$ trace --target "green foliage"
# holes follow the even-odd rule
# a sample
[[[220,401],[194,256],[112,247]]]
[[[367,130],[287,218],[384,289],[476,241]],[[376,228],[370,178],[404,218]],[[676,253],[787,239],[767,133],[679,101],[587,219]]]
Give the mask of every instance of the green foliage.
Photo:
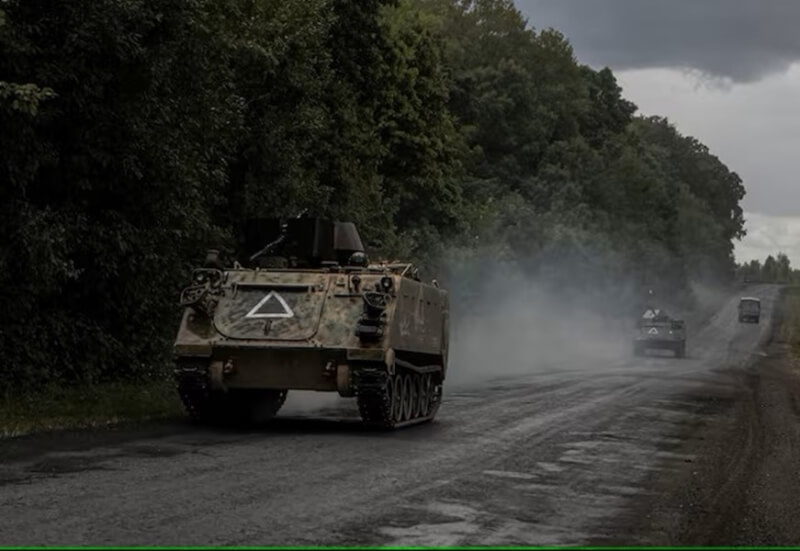
[[[151,379],[164,376],[179,311],[176,300],[190,270],[210,244],[236,255],[241,245],[243,221],[252,216],[291,215],[301,210],[356,222],[373,255],[411,258],[442,277],[458,293],[467,293],[486,272],[486,259],[517,266],[562,289],[614,289],[620,281],[681,291],[691,277],[722,281],[733,275],[732,241],[743,236],[742,181],[698,141],[681,135],[666,119],[637,117],[609,69],[595,71],[578,63],[567,39],[556,31],[531,28],[510,0],[262,0],[77,0],[59,3],[9,0],[0,11],[0,263],[0,297],[8,307],[0,327],[0,352],[9,368],[0,392],[63,383]]]
[[[179,418],[183,412],[183,407],[173,386],[159,381],[142,384],[111,383],[97,386],[75,388],[51,385],[28,392],[0,398],[0,439],[44,431],[108,426],[130,421],[141,421],[147,419]]]
[[[235,135],[237,106],[225,81],[224,52],[205,28],[197,4],[106,0],[41,5],[25,1],[8,4],[6,25],[0,33],[0,76],[10,82],[31,78],[44,92],[37,109],[20,110],[13,103],[0,106],[3,201],[0,214],[0,293],[8,309],[0,341],[0,351],[13,370],[3,383],[12,386],[36,386],[50,380],[85,381],[144,376],[166,356],[166,326],[176,321],[174,288],[179,287],[193,258],[218,231],[208,216],[220,196]]]
[[[790,260],[785,253],[779,252],[776,256],[768,255],[763,264],[759,260],[754,260],[737,266],[737,276],[742,280],[746,282],[784,283],[800,283],[800,274],[797,270],[792,268]]]

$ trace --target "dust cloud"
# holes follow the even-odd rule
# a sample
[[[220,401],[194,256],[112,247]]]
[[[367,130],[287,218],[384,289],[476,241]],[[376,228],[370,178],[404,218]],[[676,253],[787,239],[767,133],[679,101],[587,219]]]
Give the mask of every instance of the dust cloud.
[[[628,362],[631,358],[634,323],[647,297],[638,282],[621,277],[603,279],[592,267],[606,265],[615,260],[597,252],[588,263],[557,259],[547,277],[532,277],[515,264],[488,258],[471,258],[450,273],[451,326],[447,386],[477,384],[490,379],[569,370],[591,371],[594,365]],[[687,291],[671,296],[655,296],[652,300],[674,318],[686,320],[689,330],[718,310],[730,295],[732,289],[692,280]],[[583,286],[567,286],[567,279],[583,280]]]
[[[634,282],[616,279],[582,289],[560,287],[550,279],[546,282],[527,275],[516,265],[490,258],[473,257],[466,261],[453,261],[448,279],[442,283],[449,294],[451,314],[449,356],[446,388],[462,388],[495,379],[561,371],[591,371],[594,366],[628,362],[631,357],[631,342],[634,320],[641,305],[641,291]],[[319,416],[346,417],[357,416],[356,400],[343,398],[334,392],[290,391],[280,416],[314,417]],[[710,315],[730,296],[730,290],[694,281],[690,286],[690,297],[675,302],[668,297],[658,297],[655,301],[672,316],[685,319],[691,328],[693,316]],[[562,273],[589,268],[563,264]]]
[[[730,298],[732,289],[718,286],[713,286],[707,283],[692,281],[690,284],[690,289],[693,298],[694,306],[687,314],[693,314],[706,315],[718,310],[726,300]]]
[[[624,360],[630,356],[630,339],[631,333],[629,299],[617,301],[611,296],[599,301],[596,295],[583,296],[578,292],[556,293],[550,286],[527,277],[507,265],[481,279],[479,284],[466,292],[454,292],[450,297],[452,314],[447,381],[448,386],[472,384],[498,377],[515,376],[560,370],[590,369],[593,363],[606,363]]]

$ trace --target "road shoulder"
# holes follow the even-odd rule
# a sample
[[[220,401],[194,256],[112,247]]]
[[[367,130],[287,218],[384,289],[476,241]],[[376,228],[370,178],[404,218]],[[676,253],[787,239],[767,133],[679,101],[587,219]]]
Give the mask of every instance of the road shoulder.
[[[800,292],[795,289],[787,292],[776,304],[773,333],[766,346],[767,355],[746,369],[721,369],[715,382],[694,395],[696,419],[681,435],[683,453],[696,458],[680,467],[660,470],[646,485],[653,490],[649,497],[634,501],[620,520],[620,527],[613,535],[594,542],[598,544],[661,545],[792,545],[800,540],[800,479],[797,475],[797,454],[800,449],[800,358],[797,354],[800,343]]]

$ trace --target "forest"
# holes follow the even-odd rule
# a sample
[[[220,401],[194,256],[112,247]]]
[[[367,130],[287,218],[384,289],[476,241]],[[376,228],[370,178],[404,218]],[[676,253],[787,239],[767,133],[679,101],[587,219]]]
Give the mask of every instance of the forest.
[[[737,276],[732,243],[744,235],[742,179],[696,139],[682,135],[667,118],[639,115],[635,104],[625,99],[611,69],[594,70],[578,61],[566,36],[525,19],[510,0],[72,0],[68,2],[7,0],[0,5],[0,288],[7,310],[0,323],[0,352],[5,364],[0,396],[52,384],[65,385],[147,380],[166,374],[179,315],[178,297],[192,269],[213,245],[234,257],[241,246],[244,221],[255,216],[290,216],[300,211],[357,223],[371,258],[409,258],[457,292],[469,292],[488,263],[503,262],[559,289],[611,289],[621,280],[675,294],[687,290],[692,280],[724,285]]]
[[[737,278],[743,282],[754,283],[759,282],[764,283],[793,284],[800,283],[800,270],[792,268],[790,260],[785,253],[779,252],[776,256],[768,255],[763,262],[755,259],[741,264],[737,264],[736,269]]]

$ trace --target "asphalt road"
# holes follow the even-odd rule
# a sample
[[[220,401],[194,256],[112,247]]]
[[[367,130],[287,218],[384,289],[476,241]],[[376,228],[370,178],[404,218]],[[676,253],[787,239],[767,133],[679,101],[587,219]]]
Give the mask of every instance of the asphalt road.
[[[746,291],[762,297],[762,324],[738,324],[736,316],[737,297],[732,297],[703,327],[691,327],[687,358],[647,357],[546,369],[532,375],[446,389],[446,399],[434,423],[390,433],[365,432],[354,420],[355,409],[336,406],[283,418],[259,431],[237,432],[196,428],[177,423],[20,438],[0,443],[0,545],[538,545],[578,545],[611,539],[619,543],[657,542],[660,536],[674,544],[683,543],[631,513],[638,505],[654,502],[655,481],[683,473],[698,457],[686,450],[684,434],[707,419],[706,389],[737,383],[725,375],[727,370],[745,367],[763,355],[777,289],[766,286]]]

